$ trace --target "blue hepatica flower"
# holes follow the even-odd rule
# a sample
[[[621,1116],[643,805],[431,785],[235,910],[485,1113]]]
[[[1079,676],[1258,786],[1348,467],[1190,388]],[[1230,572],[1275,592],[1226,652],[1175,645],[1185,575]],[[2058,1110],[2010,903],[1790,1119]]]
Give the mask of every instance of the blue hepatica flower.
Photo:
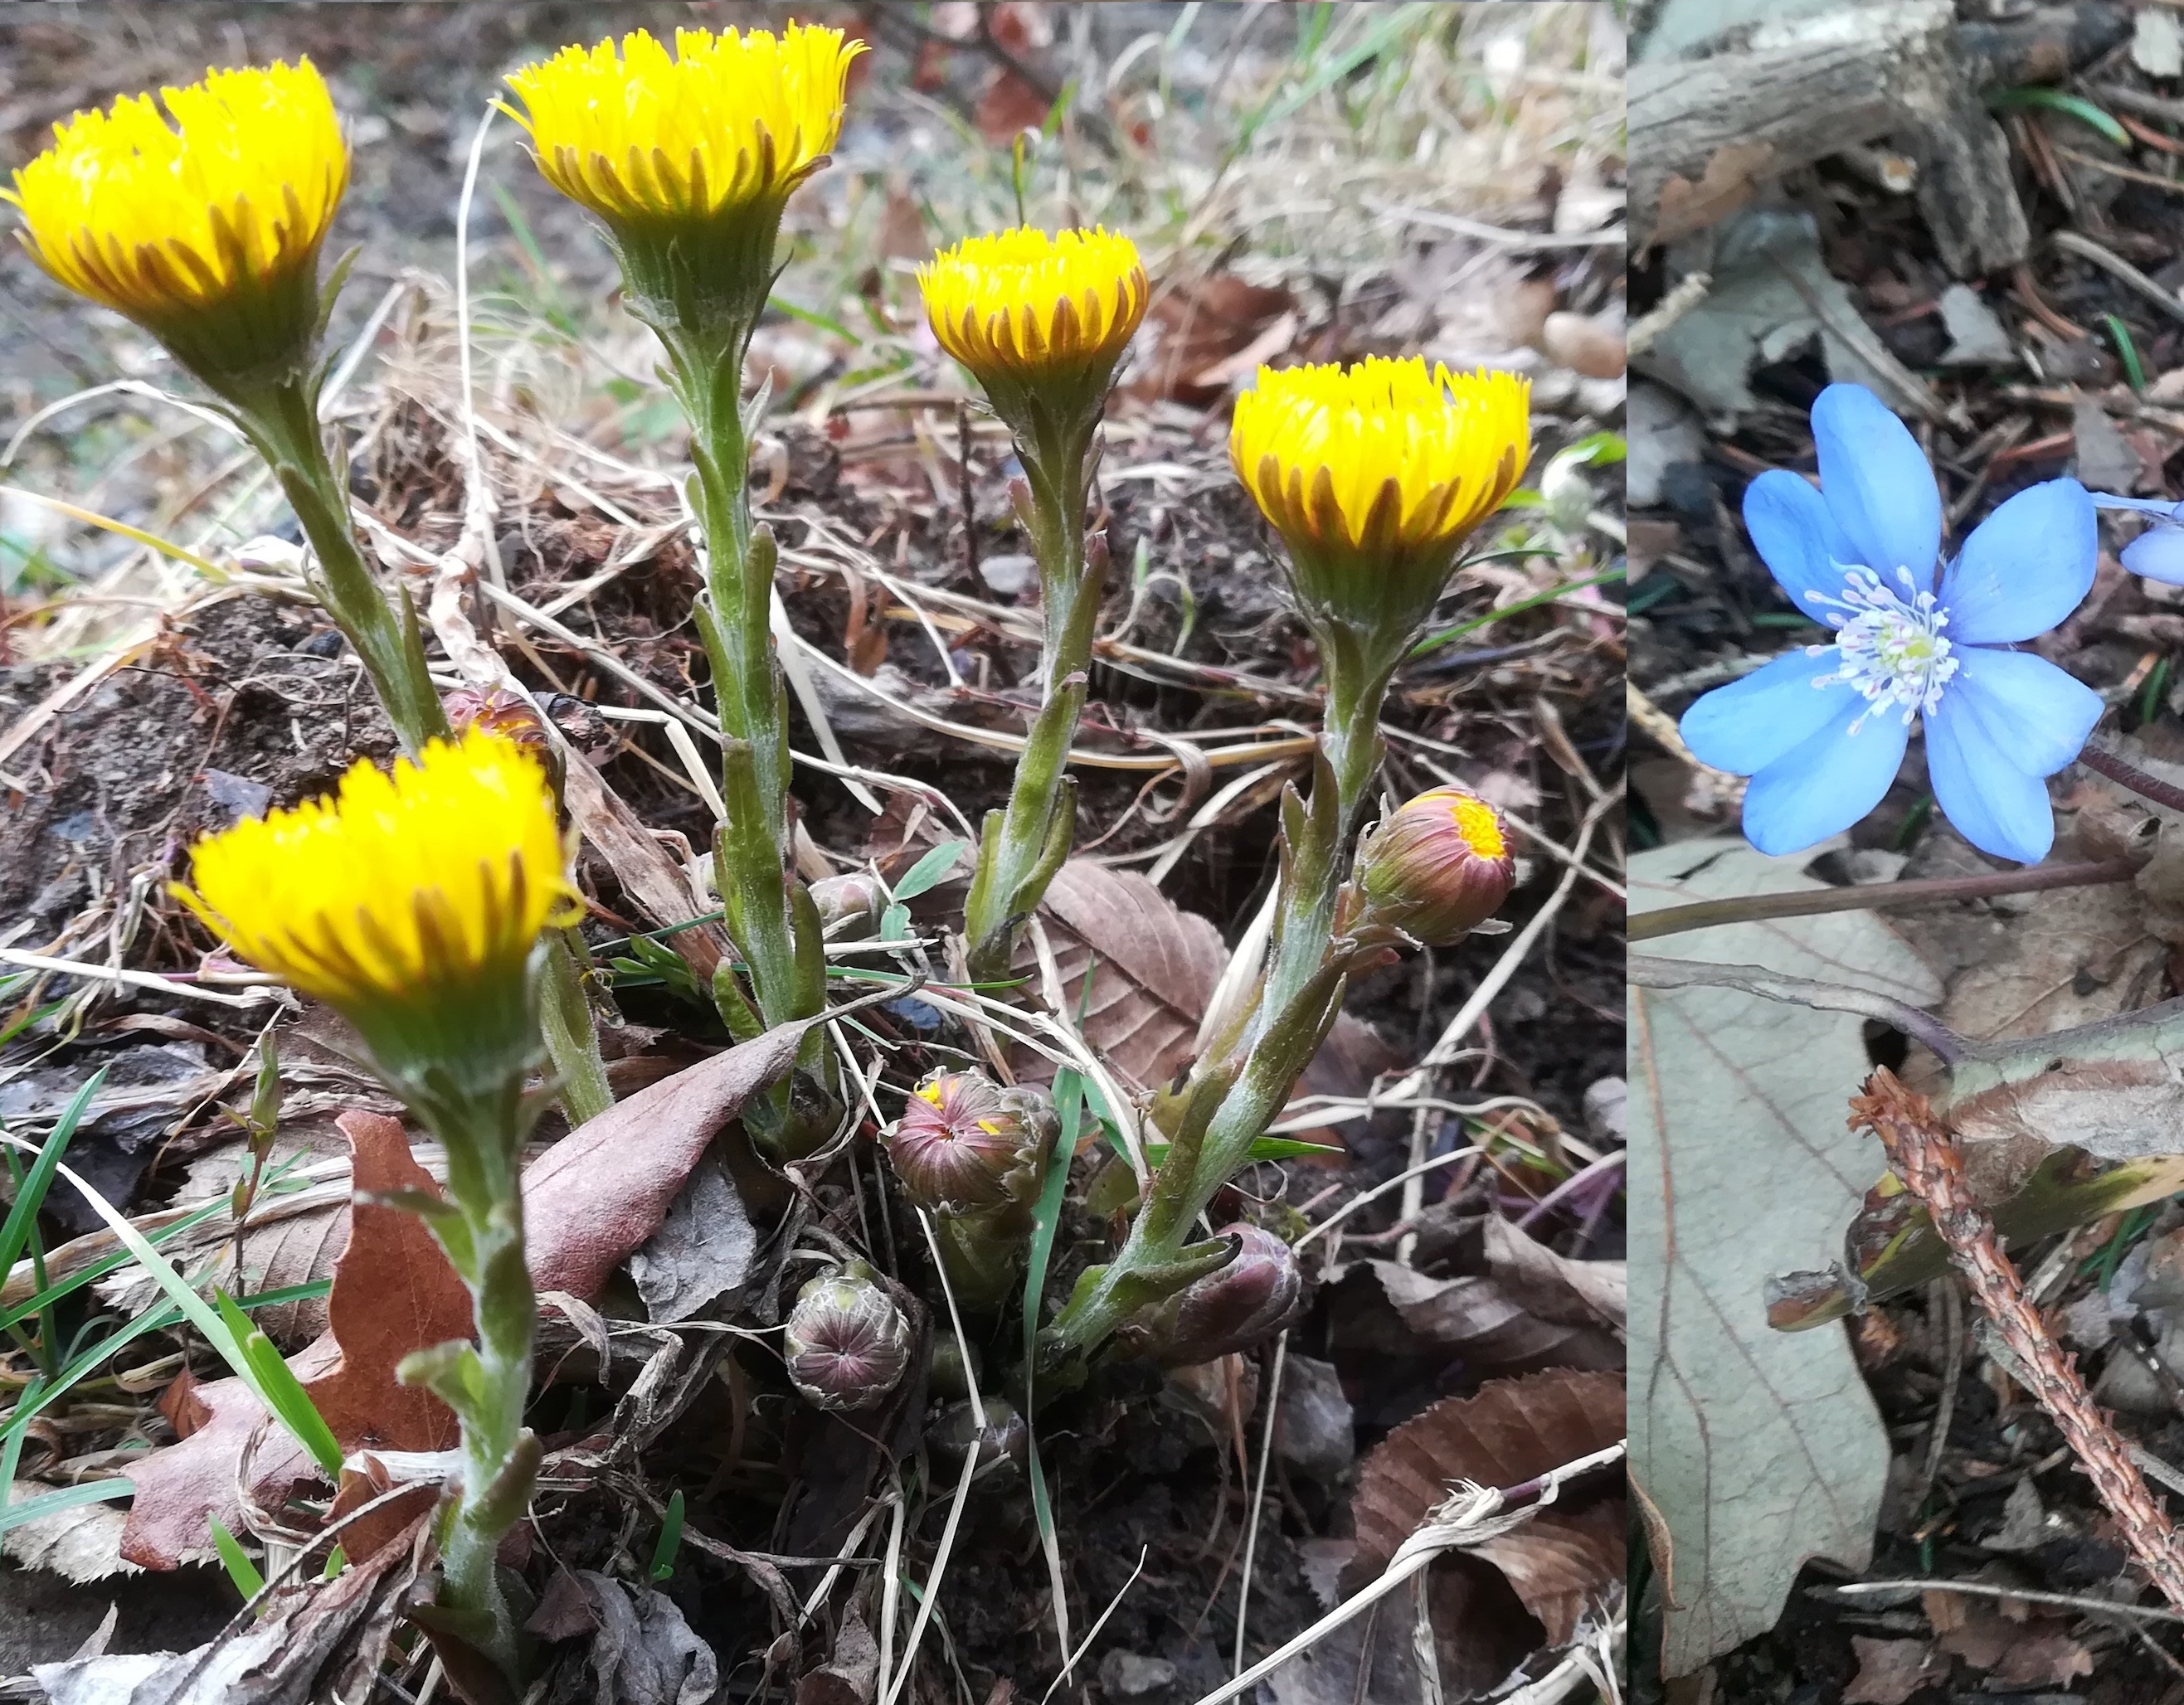
[[[1833,644],[1810,645],[1696,701],[1681,720],[1683,738],[1702,763],[1751,778],[1742,816],[1747,839],[1767,854],[1795,853],[1849,827],[1877,805],[1897,776],[1914,723],[1924,718],[1928,772],[1938,805],[1967,840],[1990,855],[2030,863],[2043,859],[2053,844],[2053,812],[2043,779],[2075,759],[2103,711],[2098,695],[2044,659],[2007,648],[2048,631],[2075,610],[2092,586],[2098,551],[2093,498],[2073,478],[2048,481],[2008,499],[1975,530],[1936,581],[1942,529],[1940,493],[1920,448],[1899,420],[1864,387],[1832,384],[1812,409],[1821,488],[1788,471],[1763,472],[1747,489],[1743,516],[1758,552],[1799,610],[1836,630]]]
[[[2184,585],[2184,504],[2162,499],[2137,499],[2096,493],[2092,497],[2096,507],[2146,514],[2154,523],[2125,546],[2120,556],[2123,567],[2131,574],[2164,583]]]

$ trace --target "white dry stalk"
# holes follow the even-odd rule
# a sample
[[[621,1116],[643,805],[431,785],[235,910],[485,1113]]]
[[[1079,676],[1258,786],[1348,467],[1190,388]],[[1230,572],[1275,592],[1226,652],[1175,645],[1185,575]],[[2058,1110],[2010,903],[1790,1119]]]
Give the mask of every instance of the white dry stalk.
[[[963,1368],[973,1425],[964,1464],[905,1643],[901,1668],[879,1697],[879,1705],[893,1705],[913,1673],[917,1650],[937,1603],[939,1587],[948,1565],[971,1485],[978,1467],[984,1417],[983,1401],[977,1385],[970,1346],[946,1273],[930,1215],[922,1207],[916,1211],[945,1298]]]
[[[1623,1460],[1627,1445],[1622,1440],[1560,1467],[1540,1477],[1539,1494],[1535,1502],[1513,1510],[1505,1507],[1503,1491],[1466,1484],[1451,1496],[1396,1552],[1380,1576],[1262,1660],[1195,1702],[1197,1705],[1223,1705],[1407,1582],[1446,1552],[1476,1546],[1520,1526],[1555,1500],[1563,1482]]]
[[[1249,1603],[1262,1507],[1266,1496],[1290,1334],[1285,1327],[1277,1339],[1273,1360],[1261,1401],[1264,1410],[1260,1458],[1251,1497],[1240,1572],[1232,1674],[1240,1674],[1244,1667]]]
[[[474,394],[468,263],[470,216],[485,145],[499,106],[489,100],[480,120],[468,155],[458,203],[454,281],[460,402],[465,464],[465,544],[475,540],[480,560],[496,586],[505,586],[506,577],[492,526],[493,505],[478,442],[478,421]]]

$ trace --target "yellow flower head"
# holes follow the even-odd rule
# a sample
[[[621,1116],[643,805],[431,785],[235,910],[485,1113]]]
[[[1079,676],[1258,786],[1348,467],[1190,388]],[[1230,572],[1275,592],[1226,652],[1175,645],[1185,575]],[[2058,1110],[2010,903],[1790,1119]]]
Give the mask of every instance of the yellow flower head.
[[[436,740],[388,772],[361,760],[345,774],[335,796],[275,811],[198,842],[192,851],[194,889],[176,886],[178,895],[243,958],[353,1017],[465,999],[482,984],[520,983],[533,944],[543,927],[569,922],[577,908],[547,778],[533,758],[510,743],[474,729],[458,742]]]
[[[1451,374],[1445,365],[1429,370],[1423,359],[1368,359],[1347,369],[1336,365],[1260,370],[1256,387],[1236,399],[1229,442],[1234,467],[1267,516],[1297,552],[1326,549],[1346,555],[1393,556],[1453,549],[1457,543],[1507,497],[1529,458],[1529,380],[1501,371]]]
[[[918,277],[929,322],[941,346],[986,385],[1033,384],[1050,379],[1093,382],[1101,394],[1146,309],[1150,288],[1137,249],[1128,237],[1100,229],[1066,231],[1052,235],[1029,227],[967,238],[919,270]]]
[[[555,188],[613,223],[687,220],[737,211],[770,197],[781,198],[824,160],[839,137],[849,64],[866,47],[837,30],[790,22],[779,36],[766,31],[678,30],[673,55],[644,30],[587,47],[572,47],[508,77],[528,112],[510,114],[530,131],[540,170]]]
[[[214,353],[237,361],[298,358],[316,326],[315,259],[348,180],[348,154],[326,83],[307,60],[209,73],[200,83],[162,91],[166,114],[150,96],[124,96],[107,110],[80,113],[56,126],[54,144],[14,175],[13,192],[0,191],[25,216],[24,242],[47,271],[70,288],[131,317],[177,344],[176,354],[193,365],[207,359],[189,325],[213,312],[234,323]]]

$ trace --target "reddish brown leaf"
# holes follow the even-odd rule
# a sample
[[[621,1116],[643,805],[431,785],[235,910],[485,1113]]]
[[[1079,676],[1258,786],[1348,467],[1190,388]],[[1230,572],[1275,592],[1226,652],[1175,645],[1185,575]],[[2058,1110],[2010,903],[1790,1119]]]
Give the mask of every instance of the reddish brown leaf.
[[[1611,1373],[1560,1370],[1487,1384],[1474,1398],[1444,1400],[1395,1430],[1365,1459],[1351,1506],[1359,1549],[1346,1574],[1352,1583],[1370,1580],[1461,1480],[1495,1488],[1515,1485],[1613,1444],[1624,1435],[1624,1396],[1622,1379]],[[1588,1505],[1549,1507],[1531,1521],[1471,1553],[1496,1565],[1553,1645],[1567,1643],[1585,1606],[1622,1574],[1625,1557],[1622,1501],[1618,1498]]]
[[[531,1164],[524,1176],[528,1265],[540,1290],[562,1290],[587,1301],[597,1295],[613,1270],[657,1229],[671,1202],[715,1135],[738,1114],[746,1101],[788,1070],[809,1022],[785,1024],[653,1084],[577,1128]]]
[[[1561,1323],[1542,1319],[1493,1277],[1475,1275],[1433,1279],[1392,1262],[1360,1263],[1371,1274],[1412,1341],[1396,1346],[1417,1354],[1420,1346],[1460,1354],[1474,1367],[1516,1373],[1539,1371],[1551,1366],[1606,1370],[1620,1367],[1622,1347],[1615,1334],[1602,1328]]]
[[[538,1289],[593,1297],[615,1268],[650,1235],[710,1139],[755,1092],[788,1068],[805,1028],[786,1025],[652,1085],[562,1139],[525,1172],[529,1264]],[[329,1331],[288,1360],[312,1392],[343,1449],[437,1450],[453,1441],[453,1417],[428,1393],[396,1387],[391,1370],[407,1351],[471,1334],[470,1300],[421,1223],[404,1212],[368,1206],[354,1208],[356,1232],[337,1268]],[[148,1454],[131,1468],[136,1490],[121,1549],[124,1557],[149,1568],[170,1569],[210,1554],[209,1517],[242,1531],[244,1498],[273,1507],[317,1470],[237,1379],[176,1385],[162,1401],[182,1440]],[[341,1122],[354,1148],[354,1178],[359,1192],[432,1188],[393,1120],[349,1113]]]
[[[1145,350],[1137,376],[1126,388],[1142,400],[1174,399],[1201,407],[1214,401],[1236,379],[1249,376],[1230,366],[1248,351],[1253,352],[1252,366],[1282,352],[1294,336],[1295,299],[1286,289],[1252,285],[1232,274],[1218,273],[1174,284],[1158,295],[1149,310],[1147,329],[1140,334]],[[1286,320],[1289,331],[1277,339],[1273,335]]]
[[[1087,1042],[1123,1075],[1143,1087],[1165,1084],[1192,1058],[1197,1028],[1228,956],[1218,932],[1207,919],[1178,909],[1145,877],[1072,859],[1056,873],[1042,905],[1045,924],[1061,975],[1067,1011],[1084,1014],[1080,1028]],[[1022,1050],[1015,1063],[1021,1075],[1036,1082],[1051,1078],[1052,1064]],[[1039,964],[1029,941],[1020,944],[1011,962],[1016,974],[1038,977]],[[1092,983],[1089,1006],[1084,1006],[1084,986],[1089,971]]]

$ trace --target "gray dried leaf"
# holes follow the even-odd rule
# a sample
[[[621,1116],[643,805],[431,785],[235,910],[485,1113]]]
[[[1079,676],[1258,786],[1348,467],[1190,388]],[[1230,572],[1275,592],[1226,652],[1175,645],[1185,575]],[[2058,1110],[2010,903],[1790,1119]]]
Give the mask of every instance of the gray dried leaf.
[[[1869,1560],[1890,1452],[1886,1431],[1840,1333],[1778,1334],[1769,1328],[1762,1293],[1768,1277],[1783,1268],[1822,1268],[1841,1256],[1842,1232],[1882,1163],[1869,1142],[1846,1128],[1845,1103],[1869,1069],[1858,1018],[1703,987],[1632,991],[1630,1262],[1639,1280],[1631,1310],[1631,1474],[1665,1525],[1653,1546],[1669,1582],[1663,1643],[1668,1673],[1682,1674],[1774,1624],[1802,1562],[1823,1555],[1858,1569]],[[1667,938],[1654,944],[1666,956],[1742,964],[1866,989],[1917,1006],[1939,999],[1936,979],[1886,926],[1867,912],[1846,912],[1746,924]],[[1713,839],[1641,853],[1632,863],[1632,911],[1730,895],[1819,888],[1800,873],[1806,859],[1769,860],[1741,840]]]

